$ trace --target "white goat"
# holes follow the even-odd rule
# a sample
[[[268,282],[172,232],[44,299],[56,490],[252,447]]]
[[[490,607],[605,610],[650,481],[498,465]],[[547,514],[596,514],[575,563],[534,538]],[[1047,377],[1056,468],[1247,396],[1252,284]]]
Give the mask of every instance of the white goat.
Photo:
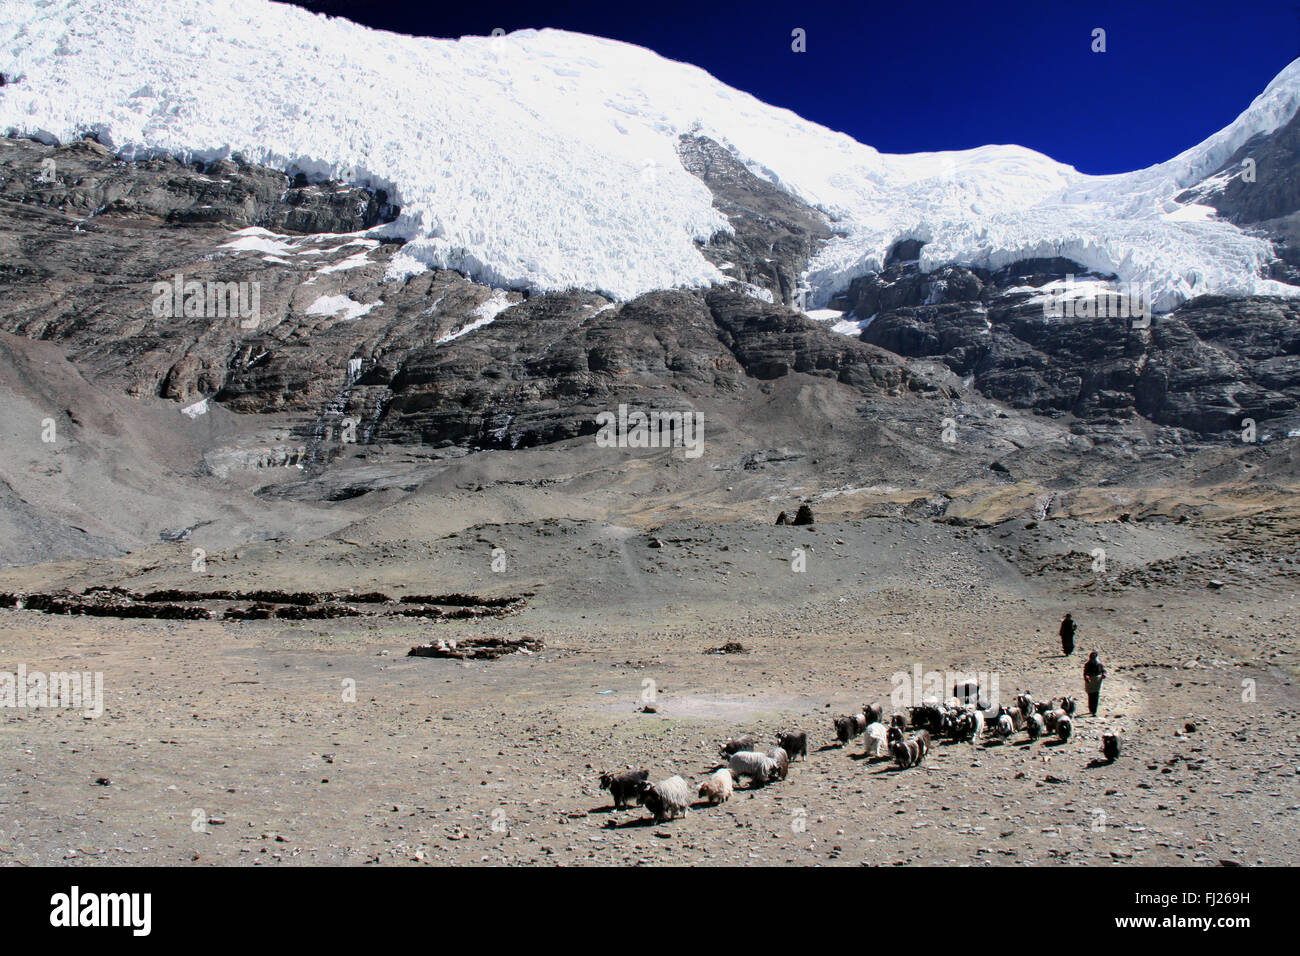
[[[740,751],[729,758],[728,766],[731,772],[738,780],[746,778],[750,779],[752,787],[755,783],[764,784],[774,778],[778,771],[777,761],[765,754],[755,751]]]
[[[708,777],[699,785],[698,792],[699,796],[706,799],[710,805],[716,805],[726,801],[731,797],[733,790],[733,780],[731,772],[728,768],[721,768]]]
[[[865,756],[869,758],[880,757],[885,757],[889,755],[889,748],[887,742],[887,728],[882,722],[875,722],[868,726],[865,733],[866,741]]]
[[[655,823],[661,823],[688,813],[692,797],[690,787],[679,774],[654,784],[645,784],[638,798],[638,802],[645,806],[654,816]]]

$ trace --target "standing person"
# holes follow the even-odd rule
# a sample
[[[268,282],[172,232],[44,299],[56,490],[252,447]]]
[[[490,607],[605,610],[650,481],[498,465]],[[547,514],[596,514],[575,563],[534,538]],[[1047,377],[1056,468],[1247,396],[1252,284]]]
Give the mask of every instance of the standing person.
[[[1059,634],[1061,639],[1063,654],[1067,657],[1071,655],[1074,649],[1074,639],[1076,628],[1075,624],[1070,613],[1067,613],[1060,626]]]
[[[1099,658],[1098,652],[1093,650],[1085,664],[1083,671],[1085,690],[1087,694],[1090,716],[1096,717],[1097,713],[1102,682],[1106,676],[1106,670]]]

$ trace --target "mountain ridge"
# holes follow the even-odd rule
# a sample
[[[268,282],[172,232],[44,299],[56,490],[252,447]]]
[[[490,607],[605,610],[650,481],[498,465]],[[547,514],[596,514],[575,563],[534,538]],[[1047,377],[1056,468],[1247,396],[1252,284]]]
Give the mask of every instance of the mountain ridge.
[[[1270,276],[1270,242],[1174,197],[1250,138],[1288,120],[1300,102],[1300,62],[1288,66],[1234,123],[1166,163],[1119,176],[1091,177],[1024,147],[989,146],[947,153],[888,155],[731,88],[699,69],[620,42],[551,30],[521,31],[502,37],[438,40],[389,34],[259,0],[160,0],[63,0],[48,5],[19,0],[9,24],[0,26],[0,71],[16,80],[0,89],[0,129],[61,143],[90,132],[127,159],[159,153],[209,161],[239,153],[258,165],[385,190],[403,210],[379,232],[407,241],[389,272],[394,279],[430,268],[453,268],[494,286],[544,292],[580,288],[623,300],[660,288],[698,287],[730,281],[697,247],[732,227],[676,153],[683,134],[713,138],[758,176],[826,214],[843,233],[824,246],[804,273],[810,307],[819,307],[865,272],[878,270],[899,240],[923,239],[922,269],[954,264],[994,269],[1028,258],[1067,257],[1091,270],[1150,285],[1157,310],[1165,311],[1201,293],[1296,295],[1295,288]],[[241,23],[257,40],[217,28],[216,23]]]

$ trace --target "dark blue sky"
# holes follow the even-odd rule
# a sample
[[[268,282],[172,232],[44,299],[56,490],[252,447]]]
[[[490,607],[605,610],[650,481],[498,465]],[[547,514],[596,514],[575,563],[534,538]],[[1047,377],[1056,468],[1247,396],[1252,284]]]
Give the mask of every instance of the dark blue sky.
[[[918,0],[839,2],[563,0],[549,3],[494,2],[477,6],[433,0],[300,0],[299,5],[396,32],[442,37],[549,26],[626,40],[701,67],[731,85],[888,152],[965,148],[990,143],[1020,143],[1091,173],[1127,171],[1167,159],[1230,122],[1300,50],[1300,0],[1091,0],[1011,0],[991,3]],[[791,53],[791,31],[797,27],[807,31],[807,53]],[[1091,52],[1092,30],[1106,29],[1107,53]]]

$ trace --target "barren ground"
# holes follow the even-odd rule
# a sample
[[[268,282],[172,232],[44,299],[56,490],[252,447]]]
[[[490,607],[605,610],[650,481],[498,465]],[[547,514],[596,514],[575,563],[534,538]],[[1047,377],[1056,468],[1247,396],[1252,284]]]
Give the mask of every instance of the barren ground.
[[[957,863],[1294,864],[1300,856],[1293,820],[1300,801],[1295,570],[1288,556],[1228,575],[1210,534],[1181,526],[1008,522],[978,531],[923,521],[861,518],[788,529],[751,522],[676,523],[648,531],[575,520],[482,528],[423,545],[267,542],[215,554],[203,584],[168,570],[188,561],[187,545],[165,545],[118,560],[2,571],[0,590],[105,583],[382,588],[395,594],[458,590],[534,594],[524,611],[508,618],[441,622],[354,619],[230,623],[130,620],[0,610],[0,669],[103,671],[106,714],[94,720],[68,710],[5,710],[0,725],[9,772],[0,776],[1,860],[9,864],[701,863],[838,864]],[[905,771],[832,746],[831,717],[869,700],[889,703],[891,673],[953,669],[996,672],[1004,701],[1023,688],[1040,697],[1081,693],[1082,658],[1095,645],[1110,667],[1099,719],[1081,718],[1069,743],[938,744],[921,767]],[[656,827],[639,807],[615,812],[595,781],[599,771],[630,766],[700,779],[714,764],[718,742],[737,733],[808,729],[812,752],[779,784],[737,791],[729,802]],[[474,663],[404,656],[414,643],[485,634],[542,638],[543,652]],[[1051,554],[1082,553],[1103,539],[1126,586],[1101,587],[1087,566]],[[1096,766],[1102,731],[1122,727],[1129,747],[1114,766]],[[1054,629],[1066,608],[1080,621],[1079,651],[1063,659]],[[511,556],[504,574],[489,570],[492,545]],[[646,681],[653,681],[657,713],[640,712]],[[792,573],[788,552],[805,547],[807,572]],[[743,643],[745,654],[705,654],[727,640]],[[345,701],[344,680],[355,680],[355,702]],[[1158,587],[1145,579],[1164,560]]]

